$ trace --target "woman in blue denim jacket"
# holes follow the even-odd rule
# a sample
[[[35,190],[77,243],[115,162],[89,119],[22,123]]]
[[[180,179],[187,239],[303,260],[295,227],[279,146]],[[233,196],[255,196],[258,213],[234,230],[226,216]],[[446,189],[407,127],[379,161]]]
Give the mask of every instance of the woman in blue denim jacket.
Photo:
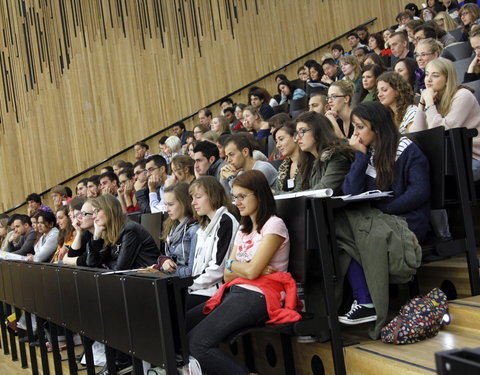
[[[197,222],[193,215],[191,203],[192,199],[188,192],[189,188],[189,184],[182,182],[178,182],[165,188],[164,194],[164,198],[169,217],[166,222],[163,234],[163,239],[166,245],[165,256],[160,256],[154,268],[161,270],[166,273],[181,277],[190,276],[192,271],[193,259],[196,243],[196,233],[199,227]]]

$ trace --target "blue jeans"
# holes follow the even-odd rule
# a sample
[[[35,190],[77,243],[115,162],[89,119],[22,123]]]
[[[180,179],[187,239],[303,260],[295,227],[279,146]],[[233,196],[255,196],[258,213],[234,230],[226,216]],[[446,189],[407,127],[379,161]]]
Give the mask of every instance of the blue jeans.
[[[204,315],[202,311],[204,304],[199,305],[187,312],[187,326],[192,326],[192,322],[197,323],[188,333],[190,354],[197,359],[201,366],[202,370],[210,375],[248,375],[248,370],[229,355],[218,348],[219,344],[233,332],[265,323],[269,319],[264,295],[238,286],[232,286],[224,295],[220,304],[209,315]]]

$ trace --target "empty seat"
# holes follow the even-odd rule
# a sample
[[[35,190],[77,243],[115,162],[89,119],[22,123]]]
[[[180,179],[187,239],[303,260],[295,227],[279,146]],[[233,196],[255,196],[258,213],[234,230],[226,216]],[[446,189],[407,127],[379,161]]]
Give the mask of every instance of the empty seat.
[[[452,30],[447,33],[449,34],[455,38],[455,42],[460,42],[462,38],[463,34],[461,27],[456,29]]]
[[[453,62],[457,73],[457,78],[459,83],[462,83],[464,79],[464,75],[467,71],[470,64],[472,60],[470,57],[467,58],[459,60]]]
[[[306,111],[308,111],[308,98],[309,97],[305,96],[304,97],[296,100],[292,100],[290,103],[290,114],[293,120],[300,114]]]
[[[449,55],[451,55],[454,57],[455,61],[463,59],[471,56],[473,51],[473,50],[469,42],[459,42],[461,43],[456,43],[452,44],[445,48],[441,56],[451,59]]]

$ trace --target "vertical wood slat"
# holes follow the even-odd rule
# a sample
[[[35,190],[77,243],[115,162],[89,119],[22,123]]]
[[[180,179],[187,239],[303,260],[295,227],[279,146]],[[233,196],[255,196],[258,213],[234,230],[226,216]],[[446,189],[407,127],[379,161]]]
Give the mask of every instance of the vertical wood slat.
[[[376,27],[380,29],[392,23],[397,12],[403,8],[403,1],[366,0],[361,2],[350,0],[326,0],[322,2],[311,0],[179,0],[173,1],[151,0],[19,0],[0,2],[0,65],[3,93],[0,97],[0,121],[3,133],[0,139],[0,181],[16,181],[11,184],[3,184],[0,193],[0,210],[9,208],[21,202],[30,191],[42,191],[116,152],[151,134],[300,55],[365,20],[377,16],[383,17]],[[260,84],[275,92],[274,78],[269,78]],[[235,96],[236,100],[245,101],[244,94]],[[152,141],[152,147],[156,152],[158,147]],[[295,78],[294,68],[288,73]]]

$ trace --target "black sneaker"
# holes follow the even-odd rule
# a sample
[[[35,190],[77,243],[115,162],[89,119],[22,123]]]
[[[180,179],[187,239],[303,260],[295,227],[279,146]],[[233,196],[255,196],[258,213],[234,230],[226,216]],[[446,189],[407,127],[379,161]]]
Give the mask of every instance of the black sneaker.
[[[353,325],[365,323],[375,321],[377,318],[375,308],[365,307],[367,306],[357,304],[357,301],[355,300],[352,305],[351,309],[348,313],[343,316],[339,316],[339,321],[344,324],[349,325]]]

